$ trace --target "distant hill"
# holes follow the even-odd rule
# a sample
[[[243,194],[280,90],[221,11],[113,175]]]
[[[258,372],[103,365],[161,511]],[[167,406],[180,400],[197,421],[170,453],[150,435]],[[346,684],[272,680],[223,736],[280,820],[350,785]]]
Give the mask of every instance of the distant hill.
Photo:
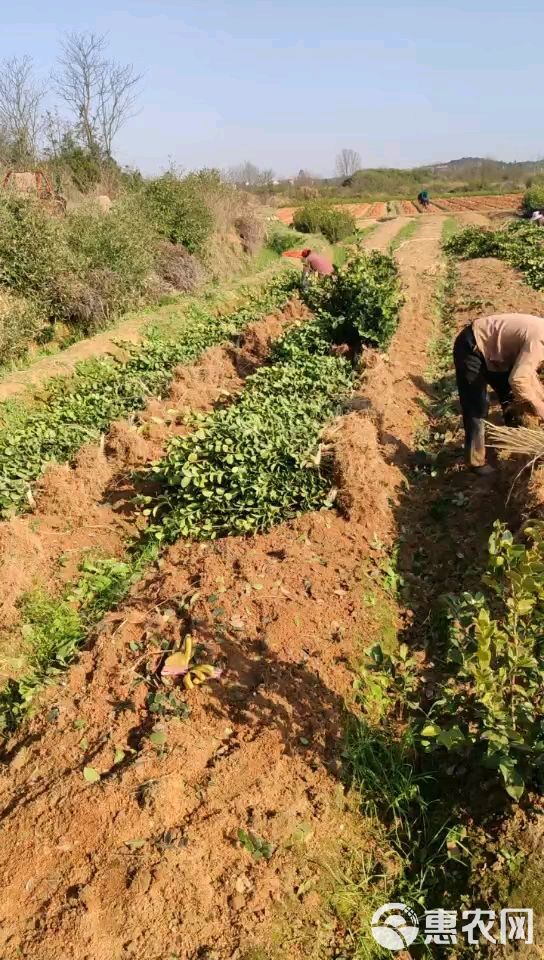
[[[491,173],[513,175],[539,173],[544,172],[544,159],[527,161],[515,161],[511,162],[479,157],[465,157],[440,163],[425,165],[417,169],[428,170],[434,174],[449,175],[461,175],[483,169]]]

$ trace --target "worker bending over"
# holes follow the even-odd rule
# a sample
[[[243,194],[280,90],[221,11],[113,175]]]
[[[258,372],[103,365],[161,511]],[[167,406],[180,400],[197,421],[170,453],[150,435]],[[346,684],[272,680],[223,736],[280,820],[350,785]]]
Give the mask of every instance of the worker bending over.
[[[427,191],[423,189],[418,195],[418,201],[426,210],[429,206],[429,196]]]
[[[303,276],[306,277],[310,274],[314,273],[320,276],[325,276],[332,275],[334,269],[332,261],[326,256],[313,251],[306,247],[301,254],[303,265]]]
[[[484,423],[488,410],[487,385],[494,390],[501,404],[506,425],[511,426],[516,423],[512,405],[515,400],[529,404],[537,416],[544,419],[544,390],[537,373],[539,365],[544,361],[544,318],[526,314],[497,314],[477,319],[462,330],[455,340],[453,352],[458,390],[462,411],[465,436],[465,453],[468,464],[479,473],[490,473],[493,469],[485,464],[485,436]]]

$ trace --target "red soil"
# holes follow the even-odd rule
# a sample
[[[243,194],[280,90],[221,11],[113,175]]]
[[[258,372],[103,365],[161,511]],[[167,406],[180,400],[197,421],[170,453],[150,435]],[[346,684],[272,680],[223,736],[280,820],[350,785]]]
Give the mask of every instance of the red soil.
[[[6,764],[0,786],[3,832],[0,854],[5,885],[0,914],[0,941],[4,960],[27,954],[46,960],[113,960],[175,956],[189,960],[243,958],[253,946],[268,948],[279,934],[286,959],[302,960],[318,947],[328,956],[335,955],[338,931],[330,921],[322,923],[319,863],[349,828],[349,817],[339,780],[339,738],[345,715],[344,698],[352,686],[350,663],[370,629],[371,614],[363,601],[360,573],[375,561],[378,539],[387,542],[394,532],[394,506],[403,489],[399,465],[405,461],[417,423],[427,345],[433,326],[432,294],[438,254],[438,225],[430,220],[421,225],[421,244],[403,247],[398,254],[408,291],[401,324],[389,353],[370,364],[353,409],[328,430],[327,442],[333,446],[339,510],[310,514],[261,536],[194,545],[182,542],[169,549],[120,610],[109,616],[63,684],[46,690],[40,712],[6,747]],[[192,714],[185,722],[148,713],[142,671],[153,671],[153,656],[141,661],[142,650],[156,649],[158,639],[176,640],[190,625],[210,658],[226,667],[222,681],[193,690],[186,698]],[[241,827],[275,844],[273,857],[256,862],[236,841]],[[87,764],[102,773],[101,783],[89,786],[81,773]],[[156,748],[148,737],[157,724],[166,735],[166,747]],[[123,745],[127,759],[113,766],[114,749]],[[195,602],[189,609],[182,601],[190,594]]]
[[[178,366],[167,398],[150,400],[146,409],[131,422],[121,421],[112,426],[102,445],[88,445],[79,452],[72,464],[56,465],[47,469],[35,492],[36,506],[32,513],[0,523],[0,615],[2,648],[13,656],[20,641],[18,634],[8,633],[19,620],[18,602],[23,593],[38,585],[48,590],[55,590],[75,576],[83,555],[90,552],[113,556],[122,552],[124,540],[135,532],[135,517],[125,510],[125,502],[135,493],[130,472],[161,456],[171,436],[188,431],[183,419],[189,411],[207,411],[241,389],[246,376],[265,360],[271,343],[288,324],[305,313],[305,308],[294,300],[282,313],[270,316],[250,326],[240,339],[239,347],[232,344],[209,349],[195,366]]]

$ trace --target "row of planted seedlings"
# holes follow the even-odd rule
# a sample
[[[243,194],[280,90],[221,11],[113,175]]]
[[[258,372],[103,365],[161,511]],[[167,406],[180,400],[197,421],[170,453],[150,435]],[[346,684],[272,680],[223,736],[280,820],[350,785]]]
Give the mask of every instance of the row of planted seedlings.
[[[396,550],[382,567],[370,574],[374,603],[381,608],[372,645],[367,648],[354,685],[360,712],[350,719],[345,754],[347,770],[382,845],[381,861],[389,864],[385,871],[364,862],[364,885],[357,880],[338,899],[340,911],[355,928],[356,956],[369,960],[385,955],[368,935],[371,915],[386,901],[402,901],[417,911],[448,910],[452,925],[439,917],[440,929],[422,929],[414,947],[417,957],[433,958],[437,944],[456,948],[456,957],[482,955],[510,929],[499,929],[499,913],[513,902],[526,908],[537,908],[544,874],[544,861],[532,856],[533,842],[527,828],[533,815],[543,812],[541,800],[544,785],[544,523],[527,522],[517,537],[498,519],[490,530],[486,556],[477,556],[459,570],[454,545],[430,575],[431,582],[444,585],[428,607],[425,601],[406,631],[406,642],[398,642],[399,607],[418,606],[418,598],[403,577]],[[456,275],[455,262],[450,260],[439,297],[441,328],[433,347],[432,373],[433,393],[429,408],[428,462],[416,468],[411,483],[421,486],[430,506],[429,531],[418,530],[424,554],[427,536],[440,539],[432,500],[444,479],[454,484],[443,455],[446,437],[455,434],[459,417],[455,409],[451,346],[456,327],[454,311]],[[473,910],[490,910],[487,926],[469,929]]]
[[[163,544],[170,544],[181,537],[193,540],[210,540],[229,535],[253,535],[309,510],[331,508],[331,480],[319,459],[319,436],[325,424],[340,410],[353,385],[355,374],[353,363],[331,351],[332,344],[348,340],[385,347],[396,328],[401,300],[397,269],[390,256],[360,253],[332,278],[310,288],[308,299],[315,312],[312,319],[292,327],[274,344],[268,364],[247,379],[242,395],[231,405],[193,419],[194,432],[173,439],[164,457],[148,471],[156,492],[140,504],[149,523],[137,542],[128,546],[125,559],[94,558],[84,561],[78,581],[67,589],[63,598],[32,594],[23,600],[22,611],[30,665],[24,676],[10,681],[0,696],[0,717],[5,731],[12,730],[28,711],[38,688],[65,667],[74,657],[99,619],[122,599],[147,566],[157,558]],[[190,687],[199,664],[188,645],[167,651],[172,659],[165,664],[166,672],[183,674],[185,685]],[[195,676],[200,683],[207,673]]]
[[[478,226],[469,226],[452,237],[445,243],[445,250],[449,255],[463,259],[468,259],[492,257],[503,260],[521,272],[528,284],[538,290],[544,289],[544,229],[527,220],[513,220],[497,230]]]
[[[0,518],[27,511],[32,504],[32,485],[41,475],[48,464],[68,462],[84,443],[97,441],[114,421],[144,408],[150,397],[163,394],[171,383],[176,366],[195,362],[207,348],[217,345],[242,332],[249,324],[286,305],[298,283],[297,272],[288,270],[260,290],[247,292],[243,305],[225,315],[195,304],[185,313],[183,329],[169,333],[151,329],[139,346],[124,344],[129,356],[124,360],[109,356],[81,363],[73,377],[53,379],[41,388],[31,404],[5,403],[0,413]]]

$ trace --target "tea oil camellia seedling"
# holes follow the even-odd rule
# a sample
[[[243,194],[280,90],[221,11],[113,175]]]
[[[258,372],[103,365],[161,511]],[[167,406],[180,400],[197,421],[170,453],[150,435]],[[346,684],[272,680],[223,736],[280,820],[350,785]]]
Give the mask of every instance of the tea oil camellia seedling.
[[[249,377],[239,402],[203,418],[195,433],[175,439],[153,471],[162,491],[158,497],[147,497],[147,512],[159,521],[154,528],[157,539],[172,542],[180,536],[203,540],[229,535],[256,533],[303,512],[329,505],[330,480],[321,472],[315,458],[320,432],[326,421],[338,411],[353,383],[353,373],[347,361],[330,355],[330,344],[357,331],[364,341],[386,347],[398,322],[401,299],[397,270],[390,256],[357,255],[340,270],[337,276],[315,292],[313,305],[320,308],[315,320],[289,330],[272,351],[271,364]]]
[[[218,316],[200,308],[193,308],[190,325],[180,334],[171,338],[152,332],[140,347],[129,347],[130,356],[126,363],[107,357],[82,364],[74,378],[53,380],[43,388],[34,407],[5,409],[0,432],[0,517],[28,510],[30,485],[39,477],[48,463],[69,461],[83,443],[97,440],[114,420],[144,407],[149,397],[167,388],[177,364],[194,362],[205,349],[239,334],[246,326],[287,303],[292,294],[298,274],[290,272],[274,279],[263,291],[248,294],[246,304],[228,315]]]

